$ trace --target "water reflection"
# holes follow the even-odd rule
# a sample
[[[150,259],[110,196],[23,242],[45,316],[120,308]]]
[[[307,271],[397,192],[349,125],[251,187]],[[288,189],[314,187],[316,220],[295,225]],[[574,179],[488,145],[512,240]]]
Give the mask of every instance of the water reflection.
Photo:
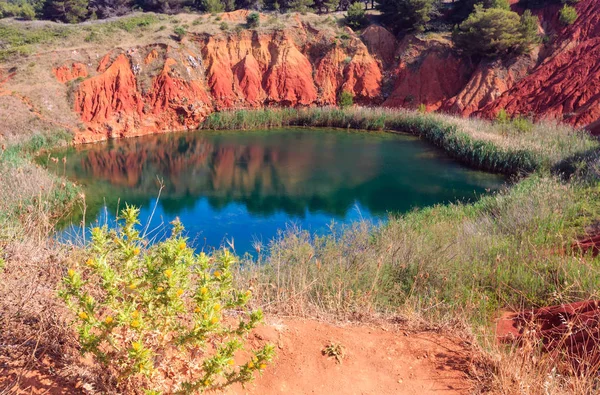
[[[269,238],[287,221],[297,219],[310,227],[315,221],[325,223],[333,219],[343,222],[354,218],[355,207],[367,218],[383,217],[389,212],[404,212],[411,209],[459,199],[471,199],[488,190],[497,188],[503,180],[499,177],[463,168],[413,137],[380,133],[373,134],[339,131],[293,129],[267,132],[203,132],[154,136],[72,148],[66,152],[67,162],[65,170],[61,165],[56,168],[85,186],[88,203],[88,217],[95,218],[103,207],[114,213],[119,203],[128,202],[149,210],[157,195],[160,184],[164,184],[159,205],[160,214],[167,218],[184,215],[191,223],[200,222],[211,227],[203,233],[212,235],[215,221],[225,221],[232,227],[253,227],[262,218],[273,222],[261,228],[262,236]],[[229,209],[244,214],[232,222],[222,217]]]

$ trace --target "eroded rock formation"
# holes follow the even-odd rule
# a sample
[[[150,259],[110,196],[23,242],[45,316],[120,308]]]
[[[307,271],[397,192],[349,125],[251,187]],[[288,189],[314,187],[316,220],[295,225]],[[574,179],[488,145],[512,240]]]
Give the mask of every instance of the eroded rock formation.
[[[68,83],[73,108],[82,121],[75,140],[82,142],[196,128],[210,112],[231,109],[288,106],[335,105],[342,91],[351,92],[358,104],[414,108],[424,105],[428,111],[443,111],[460,115],[494,117],[502,108],[512,115],[532,115],[538,118],[554,118],[597,131],[600,117],[600,21],[600,3],[593,0],[583,0],[576,5],[580,16],[574,25],[562,28],[553,11],[539,10],[540,29],[555,38],[548,44],[536,49],[530,54],[506,60],[476,62],[456,52],[448,35],[434,35],[424,38],[408,36],[399,41],[390,32],[379,26],[371,26],[359,37],[348,29],[338,36],[325,29],[321,30],[298,19],[292,28],[261,31],[244,30],[236,33],[190,34],[178,45],[160,44],[113,50],[85,64],[70,60],[52,69],[59,82]],[[236,20],[244,17],[240,12],[225,15]]]

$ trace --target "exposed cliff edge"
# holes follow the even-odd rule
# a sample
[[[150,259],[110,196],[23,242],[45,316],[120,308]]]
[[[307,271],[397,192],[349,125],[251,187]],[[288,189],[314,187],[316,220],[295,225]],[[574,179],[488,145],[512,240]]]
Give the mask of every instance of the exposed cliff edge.
[[[17,67],[15,82],[5,81],[5,90],[16,96],[30,98],[32,107],[45,108],[44,115],[62,125],[70,123],[76,135],[76,142],[90,142],[114,138],[196,128],[209,113],[220,110],[272,106],[335,105],[342,91],[350,92],[358,104],[416,108],[424,105],[428,111],[441,111],[467,116],[494,117],[502,108],[510,114],[556,119],[578,126],[588,126],[592,132],[600,132],[600,63],[600,3],[594,0],[583,0],[576,5],[580,16],[572,26],[562,27],[551,9],[539,10],[540,28],[553,39],[530,54],[506,60],[491,61],[470,59],[456,52],[448,34],[409,35],[400,40],[381,26],[370,26],[359,36],[347,29],[321,27],[324,23],[306,22],[297,16],[289,18],[289,25],[266,29],[189,33],[180,41],[174,39],[108,48],[65,50],[35,56],[50,63],[53,82],[28,80],[26,67]],[[238,12],[222,15],[223,20],[237,20],[244,17]],[[50,90],[37,99],[30,93]],[[71,115],[65,114],[65,108],[71,108],[78,121]]]

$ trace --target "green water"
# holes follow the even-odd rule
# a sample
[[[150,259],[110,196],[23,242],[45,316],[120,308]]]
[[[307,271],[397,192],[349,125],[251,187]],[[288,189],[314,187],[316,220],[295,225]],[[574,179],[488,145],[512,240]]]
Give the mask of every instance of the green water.
[[[198,249],[216,247],[231,239],[238,253],[250,251],[257,240],[266,245],[280,230],[290,226],[297,226],[321,234],[327,233],[332,222],[341,224],[359,220],[384,221],[389,215],[440,203],[471,200],[500,187],[504,181],[502,177],[468,169],[454,162],[436,149],[412,136],[396,134],[336,130],[291,128],[293,129],[247,132],[234,131],[226,132],[199,131],[194,133],[161,135],[82,146],[55,153],[56,157],[66,156],[67,162],[48,165],[60,174],[64,173],[83,186],[87,200],[86,222],[107,222],[110,226],[118,208],[126,202],[141,207],[141,222],[146,225],[154,212],[149,226],[157,240],[165,236],[168,223],[176,217],[180,218]],[[77,227],[65,225],[63,236],[70,238],[77,234]],[[74,224],[80,222],[83,214],[78,210],[71,219]]]

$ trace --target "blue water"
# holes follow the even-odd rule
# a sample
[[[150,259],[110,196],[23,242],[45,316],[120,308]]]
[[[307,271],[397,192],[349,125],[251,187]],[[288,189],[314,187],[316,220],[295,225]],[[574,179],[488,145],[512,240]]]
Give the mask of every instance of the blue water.
[[[234,247],[237,253],[254,252],[258,242],[264,247],[281,231],[293,227],[319,234],[327,234],[331,227],[362,220],[377,222],[385,221],[389,215],[403,213],[415,208],[457,201],[469,201],[500,187],[504,181],[502,177],[468,169],[451,160],[434,148],[414,137],[400,134],[293,128],[292,129],[249,132],[234,131],[226,132],[199,131],[193,133],[161,135],[74,147],[53,155],[68,158],[65,167],[60,160],[55,170],[81,184],[86,194],[85,224],[104,223],[114,227],[115,212],[127,202],[141,208],[140,221],[154,240],[160,240],[168,234],[170,221],[179,216],[195,248],[207,250],[224,245]],[[59,237],[65,240],[81,239],[83,211],[77,209],[64,224]]]

